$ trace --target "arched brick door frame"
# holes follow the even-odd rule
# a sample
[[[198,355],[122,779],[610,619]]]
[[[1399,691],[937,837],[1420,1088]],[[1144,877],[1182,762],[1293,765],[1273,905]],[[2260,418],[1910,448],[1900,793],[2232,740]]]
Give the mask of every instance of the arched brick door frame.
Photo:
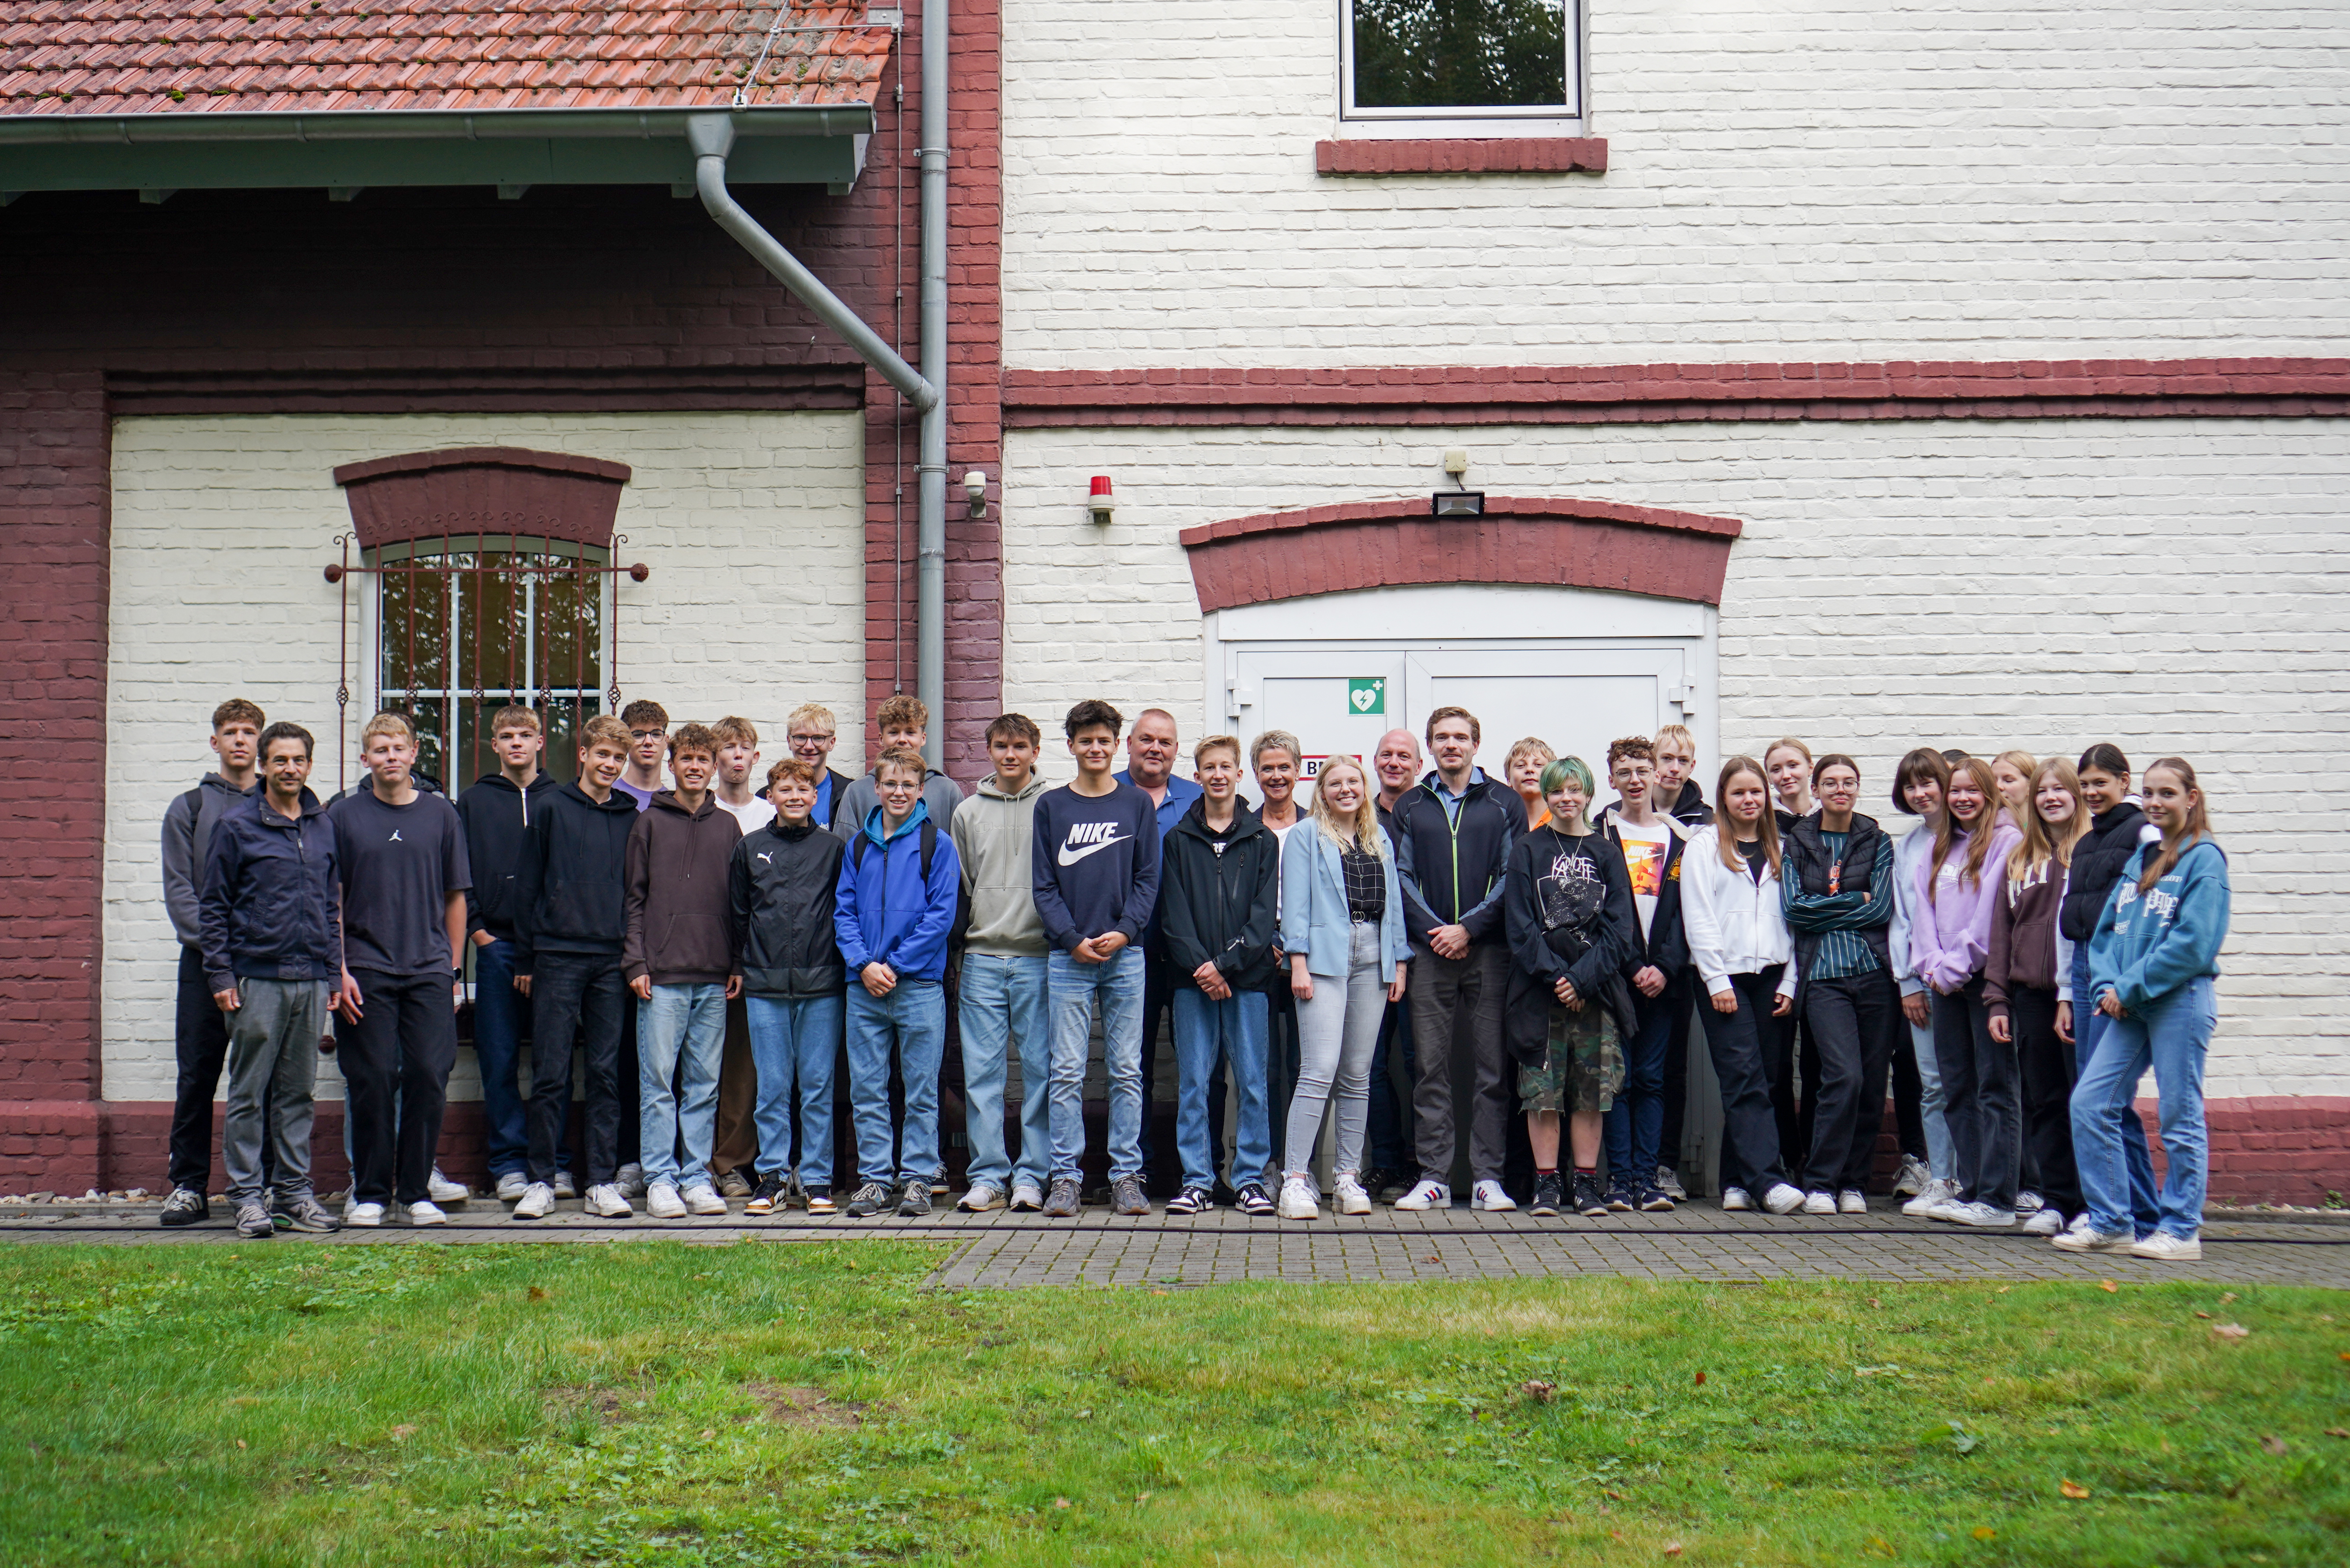
[[[1181,533],[1202,613],[1275,600],[1371,587],[1471,583],[1596,588],[1719,605],[1731,545],[1743,529],[1737,519],[1586,500],[1489,497],[1481,518],[1431,517],[1426,497],[1409,497],[1234,518],[1185,530]]]

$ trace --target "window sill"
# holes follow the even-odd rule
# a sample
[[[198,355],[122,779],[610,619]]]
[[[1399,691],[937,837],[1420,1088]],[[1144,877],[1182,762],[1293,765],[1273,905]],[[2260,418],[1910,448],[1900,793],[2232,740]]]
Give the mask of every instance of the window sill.
[[[1605,172],[1608,147],[1605,138],[1545,137],[1542,138],[1445,138],[1320,141],[1315,146],[1317,174],[1333,177],[1404,174],[1494,174]]]

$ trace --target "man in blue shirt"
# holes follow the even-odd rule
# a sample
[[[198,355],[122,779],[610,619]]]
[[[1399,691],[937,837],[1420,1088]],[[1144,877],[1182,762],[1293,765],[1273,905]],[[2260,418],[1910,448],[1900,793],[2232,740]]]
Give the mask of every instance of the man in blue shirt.
[[[1153,708],[1141,712],[1126,742],[1128,767],[1114,775],[1118,782],[1140,789],[1154,804],[1160,846],[1203,792],[1199,784],[1173,773],[1180,753],[1177,722],[1166,711]],[[1171,1006],[1176,980],[1162,940],[1160,915],[1155,904],[1143,940],[1145,988],[1141,1025],[1141,1076],[1142,1115],[1139,1152],[1146,1186],[1149,1185],[1153,1158],[1155,1065],[1162,1022]]]

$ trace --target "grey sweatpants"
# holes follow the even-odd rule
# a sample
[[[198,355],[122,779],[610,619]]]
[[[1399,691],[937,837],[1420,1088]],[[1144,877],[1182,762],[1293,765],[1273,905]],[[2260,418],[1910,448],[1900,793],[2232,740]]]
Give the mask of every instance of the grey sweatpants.
[[[229,1200],[234,1204],[266,1202],[261,1156],[265,1137],[271,1140],[276,1160],[276,1196],[283,1202],[311,1195],[310,1163],[317,1044],[325,1026],[328,992],[325,980],[281,981],[239,977],[237,982],[242,1006],[227,1017],[229,1032],[223,1153]],[[270,1099],[270,1125],[264,1127],[265,1095]]]

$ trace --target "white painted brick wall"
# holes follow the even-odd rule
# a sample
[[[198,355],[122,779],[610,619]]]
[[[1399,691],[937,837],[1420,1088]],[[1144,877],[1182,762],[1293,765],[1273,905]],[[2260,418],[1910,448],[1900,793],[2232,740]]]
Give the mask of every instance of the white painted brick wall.
[[[2199,767],[2231,861],[2237,899],[2210,1094],[2350,1094],[2350,850],[2332,794],[2350,768],[2350,560],[2337,547],[2350,521],[2350,434],[2339,421],[2100,421],[1642,426],[1399,431],[1127,431],[1011,433],[1005,460],[1005,703],[1046,722],[1085,695],[1172,711],[1187,741],[1202,733],[1201,620],[1178,531],[1221,518],[1438,489],[1444,447],[1469,448],[1471,483],[1500,494],[1584,496],[1742,518],[1719,624],[1723,746],[1752,750],[1787,732],[1861,760],[1868,799],[1882,799],[1892,763],[1913,743],[2074,754],[2090,741],[2117,741],[2138,764],[2177,752]],[[1097,530],[1080,507],[1088,474],[1113,474],[1121,505],[1114,526]],[[1070,765],[1048,744],[1058,779]]]
[[[1313,142],[1337,134],[1339,0],[1010,0],[1005,8],[1003,354],[1019,368],[2043,358],[2340,353],[2350,340],[2350,12],[2304,0],[2255,0],[2222,9],[2169,0],[1957,8],[1876,1],[1588,0],[1591,130],[1611,144],[1606,175],[1323,179],[1314,172]]]
[[[800,701],[817,701],[852,717],[862,710],[862,419],[854,412],[486,416],[142,418],[119,421],[114,432],[103,1019],[105,1091],[108,1099],[167,1100],[173,1091],[172,1002],[177,948],[162,908],[158,845],[161,812],[209,768],[208,714],[227,695],[244,695],[321,737],[314,781],[333,789],[338,591],[320,576],[350,517],[329,471],[343,462],[452,446],[510,445],[614,459],[635,471],[619,506],[620,559],[651,566],[649,581],[620,586],[623,700],[655,696],[679,722],[739,712],[759,726],[768,761],[784,754],[783,717]],[[354,639],[351,744],[377,694]],[[845,722],[837,762],[853,772],[860,751],[859,725]],[[469,1054],[451,1088],[461,1098],[479,1094]],[[372,579],[352,579],[352,603],[372,591]]]

